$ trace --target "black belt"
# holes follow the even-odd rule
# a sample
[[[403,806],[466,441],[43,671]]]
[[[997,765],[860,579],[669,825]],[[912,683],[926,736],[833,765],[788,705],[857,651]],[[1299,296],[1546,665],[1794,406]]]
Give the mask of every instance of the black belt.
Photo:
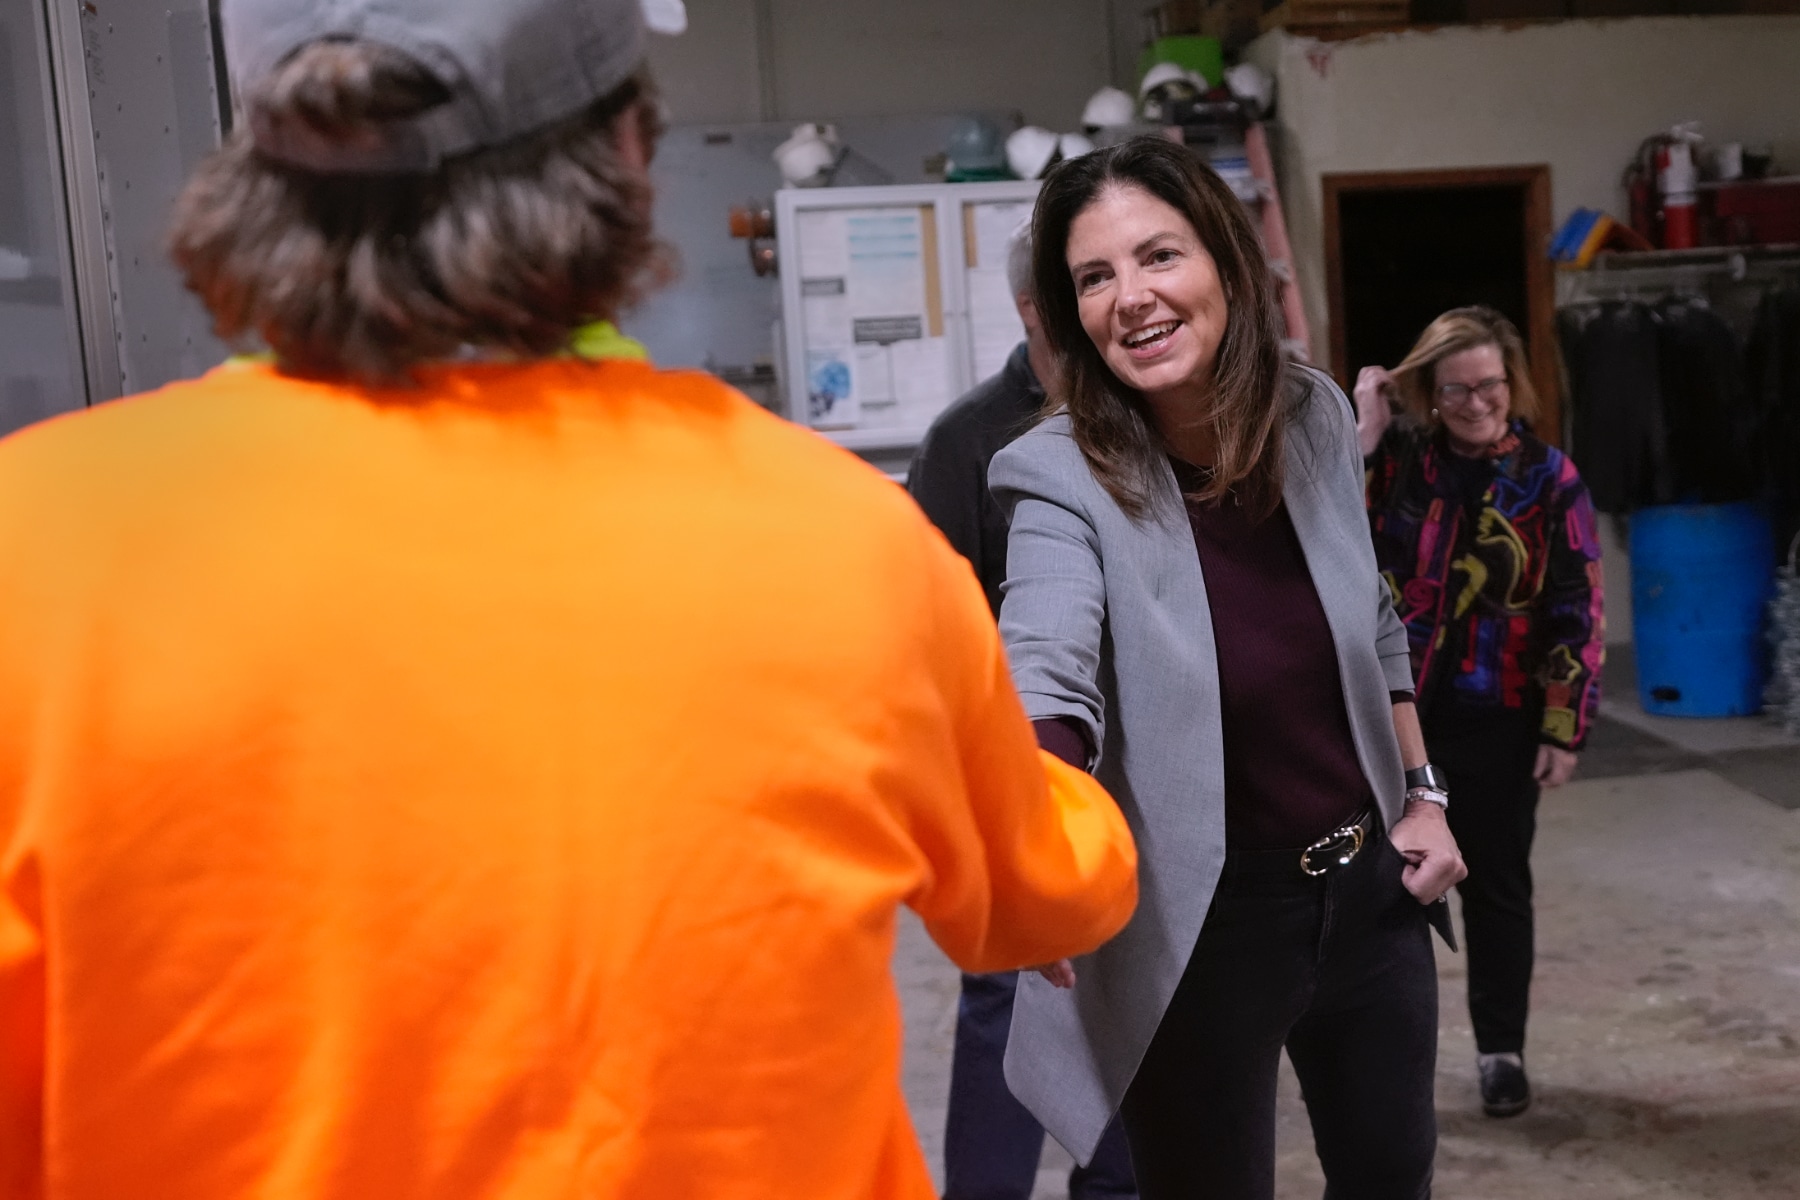
[[[1370,805],[1349,821],[1305,847],[1245,849],[1228,846],[1222,879],[1240,881],[1259,880],[1268,885],[1290,880],[1295,886],[1340,871],[1377,841],[1384,827],[1376,807]]]
[[[1332,831],[1303,849],[1299,855],[1299,869],[1308,876],[1322,876],[1348,866],[1369,841],[1379,834],[1381,826],[1375,807],[1369,806],[1355,820]]]

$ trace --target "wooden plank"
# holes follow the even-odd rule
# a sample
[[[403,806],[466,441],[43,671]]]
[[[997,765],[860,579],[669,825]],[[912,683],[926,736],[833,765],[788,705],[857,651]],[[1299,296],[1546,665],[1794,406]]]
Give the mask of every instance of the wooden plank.
[[[1539,411],[1533,427],[1540,438],[1553,445],[1563,446],[1564,423],[1560,350],[1555,328],[1555,286],[1548,248],[1554,230],[1549,166],[1526,168],[1533,173],[1525,183],[1525,234],[1526,244],[1528,324],[1525,330],[1533,382],[1539,398]]]
[[[1286,340],[1297,345],[1295,357],[1304,362],[1312,361],[1309,329],[1301,293],[1297,267],[1287,229],[1282,201],[1264,127],[1260,122],[1252,122],[1245,131],[1245,150],[1253,174],[1266,188],[1264,200],[1256,209],[1266,255],[1272,264],[1281,263],[1288,275],[1279,286]]]
[[[927,203],[919,206],[921,221],[921,247],[925,279],[928,336],[935,338],[944,336],[944,292],[939,251],[936,204]]]
[[[1329,357],[1329,370],[1347,394],[1352,394],[1354,386],[1348,375],[1345,286],[1342,259],[1340,220],[1340,192],[1347,189],[1342,184],[1342,176],[1327,174],[1321,180],[1323,195],[1323,223],[1325,279],[1327,298],[1327,350]]]
[[[1265,13],[1285,11],[1298,15],[1324,11],[1329,12],[1341,11],[1354,13],[1380,11],[1384,13],[1405,12],[1410,8],[1409,0],[1281,0],[1277,3],[1270,3],[1266,0],[1262,6]]]
[[[1537,165],[1399,172],[1332,173],[1322,176],[1325,264],[1329,327],[1327,333],[1332,372],[1347,391],[1352,388],[1347,351],[1345,285],[1341,239],[1340,210],[1342,197],[1347,193],[1504,186],[1520,190],[1523,212],[1526,318],[1520,330],[1527,343],[1533,383],[1541,403],[1535,429],[1539,437],[1552,444],[1561,444],[1563,419],[1559,351],[1555,335],[1555,287],[1548,249],[1552,226],[1550,167]]]
[[[1406,3],[1387,0],[1289,0],[1275,8],[1265,11],[1260,20],[1261,30],[1306,26],[1327,27],[1351,27],[1403,24],[1407,21],[1408,7]]]

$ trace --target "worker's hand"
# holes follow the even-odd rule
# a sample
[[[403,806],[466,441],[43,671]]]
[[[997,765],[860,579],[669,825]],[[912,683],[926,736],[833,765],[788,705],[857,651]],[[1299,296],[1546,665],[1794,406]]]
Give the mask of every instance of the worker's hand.
[[[1451,887],[1467,876],[1467,870],[1441,807],[1424,801],[1408,802],[1405,816],[1395,824],[1389,835],[1392,843],[1408,862],[1402,873],[1402,883],[1421,904],[1430,904],[1442,899]]]
[[[1373,454],[1388,426],[1393,414],[1393,405],[1397,398],[1397,388],[1391,373],[1379,366],[1363,367],[1358,375],[1353,391],[1356,410],[1359,447],[1364,459]]]
[[[1543,744],[1538,748],[1534,777],[1540,786],[1548,788],[1560,787],[1571,779],[1577,766],[1577,756],[1574,752],[1548,744]]]
[[[1042,965],[1032,968],[1055,987],[1068,990],[1074,986],[1076,978],[1071,959],[1065,958],[1050,964]]]

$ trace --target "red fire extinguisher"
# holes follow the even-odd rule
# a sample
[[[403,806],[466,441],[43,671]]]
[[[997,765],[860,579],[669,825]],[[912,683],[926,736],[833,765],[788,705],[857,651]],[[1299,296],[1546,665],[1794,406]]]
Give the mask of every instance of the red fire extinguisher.
[[[1697,243],[1697,214],[1696,203],[1697,175],[1691,143],[1685,140],[1672,139],[1658,146],[1656,153],[1656,179],[1661,202],[1662,245],[1668,249],[1692,249]]]

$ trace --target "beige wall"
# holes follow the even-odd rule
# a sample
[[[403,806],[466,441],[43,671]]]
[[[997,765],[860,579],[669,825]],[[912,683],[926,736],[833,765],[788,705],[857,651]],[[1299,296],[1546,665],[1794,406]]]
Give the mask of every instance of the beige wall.
[[[1027,121],[1060,130],[1076,129],[1084,102],[1132,55],[1117,45],[1117,37],[1135,38],[1139,32],[1131,0],[689,0],[690,30],[676,39],[655,38],[650,57],[675,120],[686,123],[827,120],[850,116],[941,114],[972,110],[1019,110]]]
[[[674,120],[684,123],[720,123],[751,122],[775,117],[762,111],[761,50],[758,37],[757,4],[751,0],[685,0],[690,24],[686,32],[677,37],[651,36],[649,63]]]
[[[1773,143],[1779,161],[1800,172],[1800,17],[1680,17],[1550,23],[1517,27],[1477,26],[1393,34],[1328,44],[1275,32],[1256,40],[1245,54],[1277,76],[1278,114],[1274,130],[1279,178],[1307,307],[1315,358],[1325,362],[1328,344],[1323,258],[1320,179],[1323,173],[1549,163],[1552,170],[1553,219],[1559,221],[1577,205],[1622,211],[1621,172],[1642,138],[1677,121],[1695,119],[1715,139]]]

